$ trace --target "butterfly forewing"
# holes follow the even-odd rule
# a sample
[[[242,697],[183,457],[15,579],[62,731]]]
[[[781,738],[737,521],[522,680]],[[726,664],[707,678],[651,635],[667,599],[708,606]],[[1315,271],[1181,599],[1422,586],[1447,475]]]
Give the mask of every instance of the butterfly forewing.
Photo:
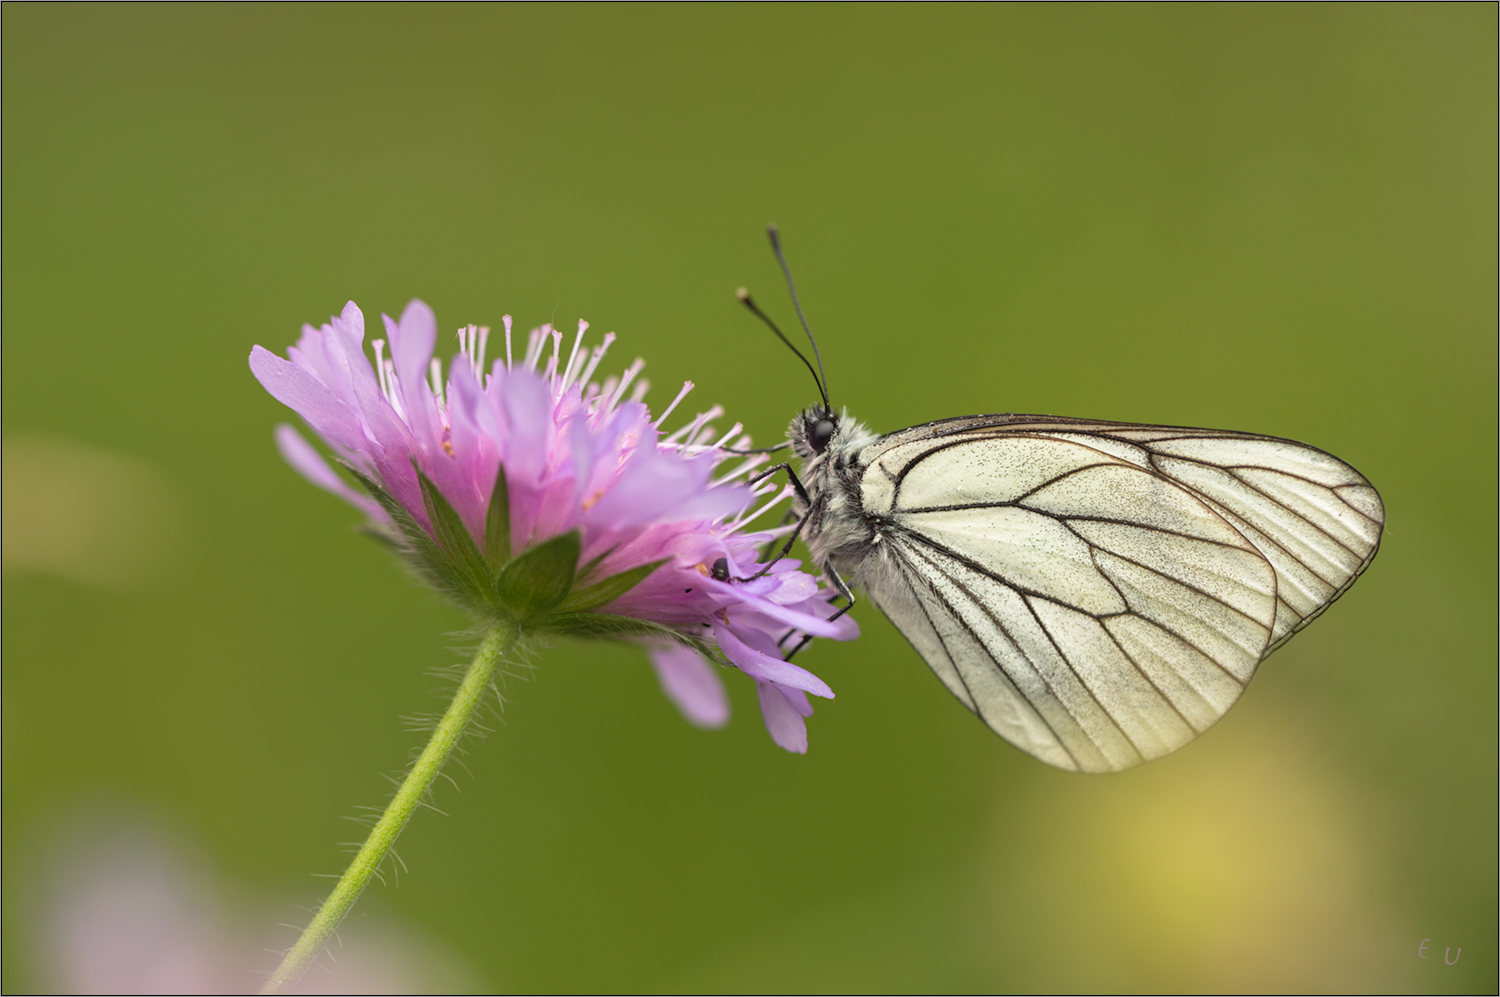
[[[1083,771],[1117,771],[1174,751],[1216,722],[1237,699],[1260,661],[1339,596],[1374,557],[1384,520],[1379,496],[1358,472],[1324,452],[1290,441],[1238,433],[1025,416],[993,416],[946,420],[883,437],[858,453],[862,511],[878,528],[879,541],[864,560],[846,566],[956,696],[1005,739],[1051,765]]]

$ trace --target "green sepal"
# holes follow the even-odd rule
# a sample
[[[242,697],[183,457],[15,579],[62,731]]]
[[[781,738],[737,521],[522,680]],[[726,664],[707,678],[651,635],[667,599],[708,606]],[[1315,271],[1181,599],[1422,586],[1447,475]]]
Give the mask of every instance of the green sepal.
[[[567,613],[559,612],[545,615],[529,623],[526,628],[528,632],[587,639],[610,638],[644,638],[681,644],[699,651],[707,656],[713,657],[713,645],[658,623],[628,617],[588,612]]]
[[[569,596],[574,580],[582,543],[577,530],[555,537],[524,552],[509,562],[500,573],[496,581],[496,589],[503,611],[518,620],[525,621],[554,609]]]
[[[595,571],[604,560],[618,548],[612,547],[587,562],[578,572],[575,582],[585,582],[589,581]]]
[[[356,531],[370,537],[389,549],[398,556],[408,552],[401,540],[386,527],[372,523],[366,523],[355,527]]]
[[[467,602],[468,588],[445,553],[397,500],[378,484],[358,470],[345,463],[345,467],[391,518],[399,534],[399,538],[392,538],[407,556],[408,563],[436,588],[462,601]]]
[[[502,461],[498,466],[491,499],[487,508],[484,537],[484,558],[491,571],[497,573],[511,560],[511,531],[508,489],[504,466]]]
[[[434,483],[415,467],[425,507],[440,546],[448,555],[457,575],[461,578],[472,600],[482,605],[495,605],[495,575],[486,562],[463,520]]]
[[[558,613],[579,612],[596,608],[620,598],[642,581],[668,559],[663,559],[636,567],[609,577],[591,586],[575,589],[556,609]]]

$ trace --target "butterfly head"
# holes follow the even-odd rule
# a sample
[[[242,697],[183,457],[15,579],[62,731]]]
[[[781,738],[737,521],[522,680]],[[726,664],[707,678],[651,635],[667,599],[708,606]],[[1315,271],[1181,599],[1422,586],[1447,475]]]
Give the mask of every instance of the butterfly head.
[[[803,423],[808,449],[812,455],[824,454],[838,429],[838,416],[824,409],[814,408],[803,414]]]
[[[789,431],[789,436],[793,449],[804,462],[811,461],[827,452],[832,442],[838,435],[840,416],[821,406],[815,405],[798,414],[794,419]]]
[[[787,435],[793,450],[802,461],[805,470],[810,472],[819,467],[842,468],[857,460],[860,451],[880,437],[859,421],[849,416],[847,410],[836,412],[815,404],[801,412],[793,418]]]

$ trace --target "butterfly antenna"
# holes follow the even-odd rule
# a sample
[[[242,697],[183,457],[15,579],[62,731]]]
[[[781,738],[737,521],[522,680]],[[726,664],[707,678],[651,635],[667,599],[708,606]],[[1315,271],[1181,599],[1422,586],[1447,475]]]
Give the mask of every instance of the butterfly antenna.
[[[811,332],[800,305],[795,288],[794,282],[780,244],[778,227],[771,223],[768,227],[768,235],[773,251],[784,274],[797,315],[811,344],[817,362],[820,379],[820,389],[823,395],[825,409],[831,413],[826,388],[826,379],[817,343]]]
[[[802,361],[814,378],[823,401],[825,410],[830,411],[827,393],[817,371],[808,360],[787,338],[777,326],[753,301],[747,288],[741,287],[736,290],[736,298],[773,331],[790,350]]]

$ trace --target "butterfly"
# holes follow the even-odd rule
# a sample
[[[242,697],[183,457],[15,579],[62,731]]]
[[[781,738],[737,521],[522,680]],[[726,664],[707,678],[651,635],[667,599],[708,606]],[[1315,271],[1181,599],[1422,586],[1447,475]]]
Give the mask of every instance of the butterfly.
[[[815,369],[741,288],[739,298],[800,356],[818,384],[821,400],[793,418],[787,438],[801,471],[779,464],[792,478],[796,524],[781,554],[799,537],[845,601],[837,617],[854,605],[853,583],[890,619],[952,694],[1004,740],[1045,763],[1076,772],[1116,772],[1162,757],[1201,735],[1233,706],[1263,660],[1345,593],[1377,554],[1384,521],[1383,501],[1368,480],[1342,460],[1304,443],[1249,433],[1016,414],[952,417],[881,436],[830,404],[815,339]],[[806,325],[774,225],[769,234],[805,330]]]

